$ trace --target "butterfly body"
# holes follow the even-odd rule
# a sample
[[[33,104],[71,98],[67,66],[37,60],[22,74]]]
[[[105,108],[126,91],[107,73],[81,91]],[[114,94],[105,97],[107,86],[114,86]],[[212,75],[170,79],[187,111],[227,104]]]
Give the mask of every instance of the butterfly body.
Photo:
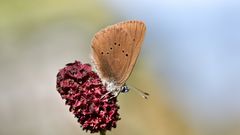
[[[102,80],[103,84],[105,84],[107,89],[109,93],[112,93],[115,97],[121,92],[128,92],[129,88],[126,85],[126,81],[129,77],[136,62],[138,56],[140,52],[142,43],[143,41],[146,28],[145,24],[141,21],[124,21],[126,22],[121,22],[114,25],[109,26],[102,30],[96,33],[92,41],[92,59],[95,65],[98,74]]]
[[[110,94],[111,92],[114,97],[118,96],[120,92],[125,93],[129,91],[129,89],[126,84],[122,85],[117,85],[112,81],[110,82],[103,83],[107,86],[106,87],[107,90]]]

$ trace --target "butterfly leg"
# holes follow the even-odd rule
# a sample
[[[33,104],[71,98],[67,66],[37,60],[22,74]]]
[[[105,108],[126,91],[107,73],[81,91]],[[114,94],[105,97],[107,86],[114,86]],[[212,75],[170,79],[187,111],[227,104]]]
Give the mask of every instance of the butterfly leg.
[[[111,93],[114,95],[110,97],[109,100],[116,97],[120,94],[121,91],[115,91]]]
[[[109,94],[113,92],[109,91],[106,93],[102,96],[101,95],[101,99],[102,99],[108,95]]]
[[[102,96],[101,99],[102,99],[107,96],[107,95],[111,93],[111,95],[109,99],[109,100],[116,97],[120,94],[121,91],[117,90],[113,91],[109,91]]]

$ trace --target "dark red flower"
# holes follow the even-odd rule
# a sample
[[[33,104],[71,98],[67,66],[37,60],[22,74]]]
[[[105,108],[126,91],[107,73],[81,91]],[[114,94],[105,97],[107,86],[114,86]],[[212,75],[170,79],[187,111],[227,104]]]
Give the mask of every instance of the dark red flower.
[[[60,94],[62,98],[66,100],[66,104],[70,106],[69,110],[74,114],[83,129],[84,130],[88,131],[88,130],[92,133],[109,130],[116,127],[116,122],[120,119],[118,111],[119,107],[116,103],[117,103],[117,99],[113,98],[109,101],[111,94],[107,95],[102,100],[101,97],[107,92],[106,87],[102,84],[101,80],[98,75],[94,72],[89,64],[83,64],[78,61],[73,62],[75,63],[70,63],[66,65],[63,69],[61,69],[57,75],[57,90]]]

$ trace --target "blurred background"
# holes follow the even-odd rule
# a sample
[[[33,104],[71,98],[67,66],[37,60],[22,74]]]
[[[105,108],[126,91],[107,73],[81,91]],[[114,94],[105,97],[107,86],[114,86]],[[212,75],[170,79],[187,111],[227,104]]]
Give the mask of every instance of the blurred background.
[[[90,42],[95,32],[109,25],[126,20],[143,20],[147,26],[147,31],[144,44],[140,56],[128,83],[150,93],[150,98],[146,101],[133,91],[119,96],[120,112],[121,119],[118,123],[117,128],[106,134],[113,135],[190,135],[240,135],[240,20],[240,3],[236,0],[159,0],[113,0],[23,0],[0,0],[0,131],[1,135],[70,135],[91,134],[82,131],[77,121],[69,111],[55,88],[57,71],[67,63],[79,60],[85,63],[90,63]]]

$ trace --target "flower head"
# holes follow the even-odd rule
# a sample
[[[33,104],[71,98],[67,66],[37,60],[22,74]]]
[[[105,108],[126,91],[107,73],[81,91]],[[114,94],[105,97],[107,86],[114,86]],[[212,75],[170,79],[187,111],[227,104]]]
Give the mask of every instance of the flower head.
[[[115,98],[108,100],[110,98],[111,94],[106,95],[104,99],[100,98],[107,92],[106,87],[102,84],[101,80],[98,75],[94,72],[89,64],[83,64],[78,61],[73,62],[75,63],[70,63],[66,65],[63,69],[61,69],[57,75],[57,90],[60,94],[63,100],[65,98],[65,103],[70,106],[69,111],[73,113],[77,119],[83,129],[84,130],[88,131],[88,130],[92,133],[109,130],[116,127],[116,122],[120,119],[118,111],[119,107],[116,103],[117,103],[117,99]]]

